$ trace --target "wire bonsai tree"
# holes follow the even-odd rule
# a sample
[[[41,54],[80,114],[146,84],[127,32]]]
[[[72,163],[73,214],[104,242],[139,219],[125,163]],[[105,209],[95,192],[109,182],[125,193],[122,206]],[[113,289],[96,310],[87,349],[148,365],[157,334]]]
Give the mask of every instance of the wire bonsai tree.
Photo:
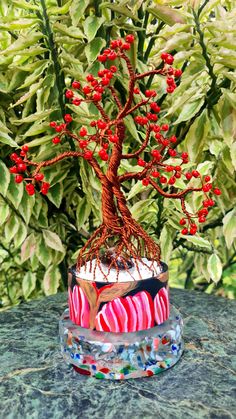
[[[195,235],[198,229],[196,222],[205,223],[209,208],[216,204],[209,194],[212,192],[217,195],[221,194],[220,188],[213,188],[209,174],[203,178],[197,170],[187,171],[185,166],[188,162],[188,154],[184,152],[178,153],[176,149],[177,139],[174,135],[169,135],[169,124],[158,125],[158,117],[161,110],[158,104],[155,90],[145,90],[144,85],[146,77],[158,74],[166,78],[166,91],[169,95],[176,89],[176,81],[181,77],[182,71],[173,67],[174,57],[166,52],[161,54],[162,66],[144,73],[137,73],[131,62],[128,52],[135,40],[134,35],[130,34],[124,39],[112,40],[107,48],[96,59],[105,66],[96,75],[88,74],[86,78],[87,84],[74,80],[70,89],[65,92],[66,99],[76,106],[80,106],[82,102],[93,103],[100,113],[100,119],[90,122],[92,133],[82,125],[77,133],[70,131],[70,125],[74,117],[69,113],[65,114],[63,122],[50,121],[50,127],[55,130],[56,135],[52,142],[56,145],[64,143],[70,138],[76,143],[77,151],[66,151],[49,160],[40,162],[32,161],[28,155],[29,148],[26,144],[21,147],[20,156],[14,152],[10,157],[14,164],[9,171],[15,175],[15,183],[25,182],[26,193],[33,196],[38,188],[42,194],[46,195],[51,185],[44,181],[43,168],[53,165],[63,159],[74,158],[81,158],[86,160],[101,183],[102,193],[102,223],[91,236],[79,252],[77,263],[78,270],[86,262],[96,259],[96,263],[102,271],[102,262],[101,248],[109,249],[113,241],[113,255],[109,260],[109,269],[116,268],[118,274],[120,266],[128,270],[131,258],[138,270],[138,262],[143,258],[160,263],[160,247],[134,219],[129,209],[122,187],[124,183],[133,180],[141,181],[144,187],[150,185],[162,196],[167,199],[180,200],[183,216],[179,221],[182,235]],[[122,61],[126,65],[129,81],[128,96],[124,99],[118,94],[114,85],[116,74],[122,67]],[[126,135],[125,118],[130,115],[139,127],[142,139],[141,143],[130,143]],[[194,192],[199,192],[203,194],[202,208],[195,213],[190,213],[186,207],[186,198]],[[137,168],[132,172],[120,173],[121,161],[130,159]],[[107,95],[111,95],[114,107],[111,118],[105,111],[104,106]],[[180,190],[174,186],[179,178],[186,180],[186,187]],[[130,152],[124,153],[127,144]]]

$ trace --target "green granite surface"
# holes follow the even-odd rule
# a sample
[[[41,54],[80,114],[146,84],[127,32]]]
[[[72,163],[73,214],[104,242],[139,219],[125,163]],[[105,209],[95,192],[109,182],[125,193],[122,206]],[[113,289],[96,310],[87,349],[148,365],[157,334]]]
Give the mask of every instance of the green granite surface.
[[[58,333],[58,320],[66,305],[67,294],[61,294],[24,304],[10,310],[0,313],[0,418],[26,419],[31,418],[69,418],[134,419],[143,418],[177,419],[200,418],[221,419],[236,418],[235,371],[236,362],[235,347],[236,302],[195,292],[171,289],[172,301],[182,314],[185,322],[185,352],[178,364],[171,369],[155,377],[123,381],[98,380],[79,375],[65,364],[60,353]]]

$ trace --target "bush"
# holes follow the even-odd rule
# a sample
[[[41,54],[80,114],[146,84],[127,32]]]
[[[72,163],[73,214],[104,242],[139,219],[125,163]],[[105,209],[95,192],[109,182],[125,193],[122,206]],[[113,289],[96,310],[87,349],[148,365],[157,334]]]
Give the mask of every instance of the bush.
[[[236,291],[235,277],[236,252],[235,248],[236,228],[235,194],[236,144],[235,140],[236,112],[235,74],[236,60],[234,41],[236,23],[233,2],[211,1],[200,2],[158,1],[118,1],[114,2],[79,0],[38,0],[33,3],[22,0],[2,0],[0,7],[1,20],[0,85],[0,140],[1,146],[0,221],[1,229],[0,258],[2,266],[0,274],[0,303],[2,307],[18,303],[23,300],[51,294],[65,289],[67,285],[67,268],[75,259],[78,250],[101,221],[100,204],[100,186],[85,162],[66,161],[47,169],[45,179],[53,185],[46,198],[38,195],[36,200],[25,193],[22,185],[15,185],[13,177],[8,170],[10,152],[25,143],[39,160],[51,158],[58,152],[50,145],[54,134],[48,128],[48,121],[61,118],[66,109],[72,109],[77,115],[73,129],[89,123],[89,118],[94,118],[89,107],[84,105],[78,108],[64,103],[64,91],[73,79],[83,80],[86,71],[96,74],[100,65],[96,59],[98,53],[111,39],[133,32],[137,39],[136,46],[138,53],[137,69],[144,71],[160,65],[160,52],[167,51],[175,55],[175,65],[184,70],[181,83],[172,95],[165,96],[165,82],[158,76],[148,78],[147,86],[157,90],[166,117],[171,120],[180,146],[186,149],[198,170],[204,175],[210,169],[223,192],[200,236],[183,239],[178,233],[178,203],[165,202],[149,186],[142,192],[139,184],[135,184],[130,190],[126,190],[133,216],[152,234],[160,239],[163,258],[170,266],[172,286],[193,288],[234,298]],[[127,131],[130,138],[138,138],[138,132],[131,120],[127,120]],[[115,84],[121,95],[128,88],[121,76]],[[195,209],[199,204],[197,195],[190,203]],[[106,112],[110,111],[110,102],[106,103]],[[135,60],[136,54],[131,54],[131,59]]]

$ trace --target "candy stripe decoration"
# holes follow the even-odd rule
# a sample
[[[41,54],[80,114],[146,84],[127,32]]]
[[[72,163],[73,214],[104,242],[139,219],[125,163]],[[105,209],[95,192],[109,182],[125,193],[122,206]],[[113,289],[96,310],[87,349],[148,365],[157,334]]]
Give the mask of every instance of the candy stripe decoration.
[[[157,294],[154,299],[154,304],[155,320],[158,325],[159,325],[168,319],[170,314],[169,307],[169,298],[168,291],[164,286]]]
[[[145,291],[141,291],[134,296],[130,296],[123,298],[116,298],[112,301],[107,303],[102,307],[101,311],[97,314],[95,323],[97,331],[122,332],[132,332],[150,328],[154,326],[154,307],[152,299],[149,293]]]
[[[69,307],[70,319],[76,324],[83,327],[88,328],[89,328],[89,322],[90,310],[88,301],[86,296],[82,288],[76,285],[76,287],[75,285],[72,292],[70,288],[69,289]]]
[[[120,333],[125,332],[134,332],[154,327],[156,323],[159,325],[166,321],[169,317],[169,299],[168,290],[164,287],[162,287],[153,299],[149,292],[145,291],[141,291],[132,296],[114,298],[113,300],[104,304],[101,309],[96,315],[95,320],[95,329],[99,331]],[[70,318],[73,323],[86,328],[90,328],[90,308],[88,300],[81,286],[75,285],[72,291],[69,287],[69,308]]]

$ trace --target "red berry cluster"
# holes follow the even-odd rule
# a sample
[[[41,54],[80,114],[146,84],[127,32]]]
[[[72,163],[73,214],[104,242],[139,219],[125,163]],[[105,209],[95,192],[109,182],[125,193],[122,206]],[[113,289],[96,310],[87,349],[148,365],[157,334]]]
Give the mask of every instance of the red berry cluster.
[[[50,184],[46,182],[42,182],[45,176],[41,173],[36,173],[34,177],[30,177],[28,172],[28,168],[27,153],[29,149],[28,145],[23,145],[20,152],[20,156],[16,153],[12,153],[9,158],[16,164],[9,169],[10,173],[15,174],[15,182],[18,183],[26,182],[25,189],[28,195],[35,195],[35,182],[40,183],[41,189],[40,187],[40,192],[45,195],[47,194],[50,186]],[[24,159],[23,161],[22,156]]]
[[[202,202],[203,207],[199,209],[195,216],[198,220],[199,223],[205,223],[207,216],[209,212],[209,208],[215,206],[215,201],[206,194],[211,191],[216,195],[221,195],[221,190],[218,188],[213,188],[211,181],[211,177],[208,175],[203,178],[197,170],[192,170],[194,171],[185,173],[185,178],[189,181],[193,178],[198,178],[201,182],[201,190],[204,192],[205,198]],[[193,218],[187,213],[185,218],[181,218],[180,222],[178,223],[182,226],[188,225],[180,232],[185,235],[189,234],[193,235],[196,234],[198,228],[197,228],[196,224],[192,222],[191,218]]]
[[[159,125],[150,124],[146,117],[145,121],[144,117],[136,117],[135,121],[141,125],[147,125],[149,130],[153,133],[158,144],[158,148],[152,149],[148,156],[148,162],[139,157],[137,161],[137,165],[143,168],[147,168],[145,174],[145,178],[142,179],[142,185],[147,186],[150,184],[151,178],[156,178],[160,185],[172,187],[174,186],[178,178],[179,180],[183,175],[189,182],[192,178],[199,179],[201,185],[199,185],[198,190],[204,192],[205,198],[202,203],[203,207],[199,210],[197,214],[190,214],[183,208],[186,217],[180,220],[180,225],[182,226],[188,224],[188,228],[186,227],[182,230],[182,234],[196,234],[198,227],[192,220],[194,218],[198,218],[198,223],[205,223],[208,212],[209,212],[207,208],[214,206],[215,202],[206,193],[212,192],[216,195],[222,194],[219,188],[213,188],[210,176],[206,176],[203,178],[200,173],[196,170],[184,173],[184,166],[188,161],[188,153],[186,152],[179,153],[171,147],[176,143],[177,139],[174,135],[167,137],[165,134],[169,131],[169,127],[167,124]],[[178,165],[164,163],[168,157],[181,159],[181,163],[176,164]],[[191,184],[187,186],[191,189]]]
[[[115,40],[111,40],[110,47],[105,49],[102,54],[98,56],[98,61],[103,63],[107,61],[108,60],[114,60],[119,56],[121,52],[130,50],[131,45],[135,39],[134,35],[130,34],[128,34],[125,38],[125,42],[124,42],[120,39]]]
[[[177,78],[181,77],[182,73],[182,70],[180,69],[175,69],[171,67],[169,67],[167,71],[167,76],[166,81],[167,85],[166,92],[169,93],[173,93],[176,88],[175,78]],[[172,65],[174,61],[174,57],[170,54],[166,52],[161,53],[161,57],[165,64],[172,66],[170,65]]]

